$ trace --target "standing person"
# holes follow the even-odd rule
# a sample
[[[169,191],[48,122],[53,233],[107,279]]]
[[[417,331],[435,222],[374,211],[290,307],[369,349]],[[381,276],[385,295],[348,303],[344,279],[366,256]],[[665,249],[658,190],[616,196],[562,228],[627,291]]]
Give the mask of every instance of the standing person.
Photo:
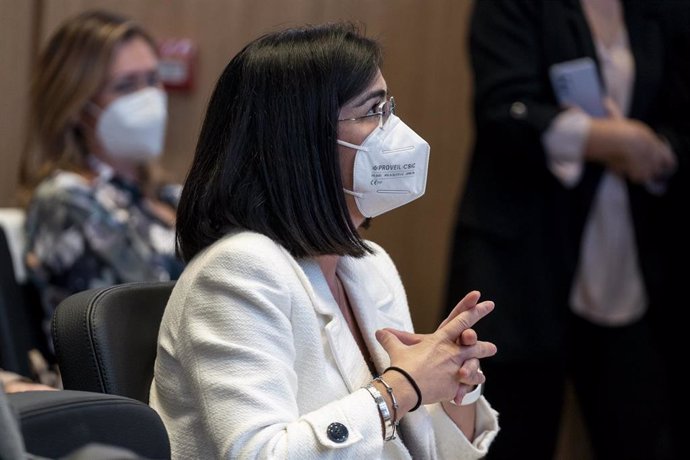
[[[414,200],[425,192],[429,145],[394,114],[394,102],[381,71],[381,49],[349,24],[331,24],[283,30],[263,36],[249,43],[225,68],[212,95],[189,175],[183,189],[177,220],[178,247],[188,264],[173,291],[162,320],[150,402],[161,415],[171,437],[173,458],[359,458],[366,459],[479,458],[485,454],[498,429],[496,414],[480,393],[484,379],[478,361],[497,352],[493,343],[478,341],[471,326],[494,308],[492,301],[479,302],[479,292],[468,293],[433,335],[414,334],[404,290],[392,260],[378,244],[362,239],[357,230],[365,221]]]
[[[653,311],[653,326],[663,349],[670,388],[669,395],[673,404],[672,417],[672,440],[677,452],[680,446],[685,445],[687,434],[684,427],[686,423],[686,414],[690,413],[690,394],[687,390],[684,364],[687,359],[687,349],[679,344],[687,332],[684,322],[679,320],[679,312],[687,308],[688,302],[685,286],[687,282],[687,262],[690,258],[690,222],[686,217],[690,192],[690,170],[687,154],[679,156],[679,165],[676,173],[669,182],[667,192],[666,215],[659,221],[672,232],[667,245],[671,259],[664,274],[668,289],[663,303],[667,307]],[[671,55],[672,62],[676,64],[675,81],[669,83],[667,110],[673,113],[668,115],[684,122],[683,133],[690,133],[690,117],[687,110],[690,105],[690,42],[690,2],[670,2],[669,11],[670,20],[666,30],[670,31]],[[686,144],[679,151],[690,152],[690,136],[684,136],[682,140]]]
[[[89,288],[131,281],[176,279],[184,266],[174,252],[174,221],[181,185],[160,180],[154,161],[162,154],[167,116],[167,99],[159,77],[157,47],[150,34],[132,20],[104,11],[89,11],[67,20],[54,33],[40,55],[31,86],[31,144],[24,159],[22,183],[31,192],[26,224],[28,246],[26,260],[31,278],[39,290],[45,312],[46,334],[54,308],[68,295]]]
[[[668,103],[675,67],[665,26],[667,2],[603,0],[477,0],[471,19],[470,51],[474,73],[476,141],[465,192],[461,200],[450,266],[447,297],[452,298],[471,286],[496,301],[500,308],[477,327],[481,335],[493,338],[502,353],[482,364],[490,382],[485,393],[500,412],[502,430],[488,457],[511,458],[529,447],[536,459],[552,459],[558,437],[565,380],[571,377],[596,458],[655,459],[670,457],[665,374],[658,341],[650,332],[650,315],[664,310],[669,268],[665,245],[669,239],[662,215],[667,188],[677,175],[689,132],[681,128],[687,117],[687,104],[679,104],[685,114]],[[550,66],[584,57],[593,58],[606,95],[607,117],[595,118],[576,107],[560,107],[549,80]],[[548,427],[541,432],[538,447],[533,444],[535,424]]]

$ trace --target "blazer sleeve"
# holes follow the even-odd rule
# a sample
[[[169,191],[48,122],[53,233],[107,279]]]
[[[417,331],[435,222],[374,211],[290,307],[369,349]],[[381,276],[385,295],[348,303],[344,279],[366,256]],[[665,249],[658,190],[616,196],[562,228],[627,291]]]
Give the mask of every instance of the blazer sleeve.
[[[475,115],[478,135],[485,133],[511,147],[509,151],[529,151],[543,131],[547,129],[553,118],[562,110],[555,101],[545,70],[549,66],[545,56],[544,29],[541,21],[544,14],[541,1],[489,0],[477,0],[471,17],[469,47],[474,76]]]

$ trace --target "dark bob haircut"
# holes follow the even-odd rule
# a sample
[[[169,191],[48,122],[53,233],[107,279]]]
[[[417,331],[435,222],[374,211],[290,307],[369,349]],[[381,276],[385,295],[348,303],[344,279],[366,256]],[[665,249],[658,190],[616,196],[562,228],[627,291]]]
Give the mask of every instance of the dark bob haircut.
[[[382,63],[382,53],[378,43],[362,35],[353,23],[336,23],[289,29],[264,35],[251,42],[230,61],[218,80],[208,106],[192,165],[185,182],[177,215],[177,251],[187,261],[233,229],[240,228],[264,234],[283,246],[295,257],[303,257],[330,254],[362,256],[371,251],[352,224],[344,198],[337,148],[337,123],[340,107],[368,88]]]

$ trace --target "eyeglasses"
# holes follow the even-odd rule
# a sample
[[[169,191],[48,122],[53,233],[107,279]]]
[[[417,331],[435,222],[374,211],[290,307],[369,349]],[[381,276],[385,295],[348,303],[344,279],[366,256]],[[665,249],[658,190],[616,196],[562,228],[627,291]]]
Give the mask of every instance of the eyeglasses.
[[[135,73],[130,73],[119,77],[107,82],[104,88],[105,92],[110,93],[117,96],[129,94],[148,87],[162,87],[160,75],[157,69],[155,70],[146,71]]]
[[[387,99],[381,102],[377,107],[375,111],[359,117],[339,119],[338,121],[361,121],[366,120],[373,119],[373,117],[379,117],[379,122],[378,126],[379,128],[383,126],[390,116],[391,114],[395,114],[395,100],[392,96]]]

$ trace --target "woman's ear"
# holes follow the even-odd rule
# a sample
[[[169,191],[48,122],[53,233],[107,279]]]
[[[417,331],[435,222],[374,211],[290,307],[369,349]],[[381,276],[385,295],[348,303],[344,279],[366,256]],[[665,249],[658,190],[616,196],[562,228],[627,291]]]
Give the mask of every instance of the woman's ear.
[[[84,127],[93,129],[99,116],[102,109],[90,100],[87,100],[83,105],[81,109],[75,115],[73,120],[69,120],[77,127],[84,128]]]

